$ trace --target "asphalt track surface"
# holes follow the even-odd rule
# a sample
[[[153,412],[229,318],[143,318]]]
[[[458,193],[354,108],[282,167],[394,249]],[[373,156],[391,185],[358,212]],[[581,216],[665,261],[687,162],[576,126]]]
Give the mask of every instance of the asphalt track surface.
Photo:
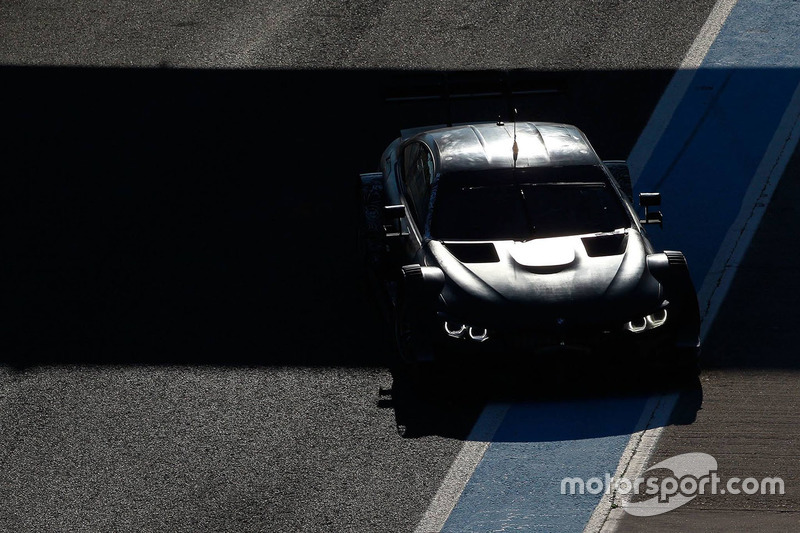
[[[719,461],[719,474],[722,479],[781,477],[785,484],[785,494],[701,494],[684,506],[659,516],[643,517],[624,516],[613,530],[622,533],[645,531],[796,531],[800,528],[797,457],[799,388],[797,364],[795,316],[789,310],[795,305],[798,288],[794,265],[800,258],[796,247],[787,245],[794,239],[787,230],[796,216],[800,197],[800,157],[796,151],[785,172],[730,289],[724,305],[706,339],[702,374],[703,402],[695,422],[689,425],[671,425],[665,429],[654,451],[651,464],[678,454],[700,451],[713,455]]]
[[[12,531],[104,530],[247,531],[412,531],[480,412],[487,393],[482,382],[454,382],[429,404],[378,392],[394,385],[386,364],[390,344],[360,279],[353,248],[352,182],[357,173],[375,169],[380,151],[403,127],[508,115],[510,91],[528,91],[511,98],[523,117],[579,123],[604,158],[624,158],[710,10],[713,2],[524,4],[452,3],[446,5],[376,2],[238,3],[222,8],[196,3],[179,8],[154,2],[94,9],[87,4],[5,2],[0,10],[0,93],[4,102],[2,143],[3,295],[10,315],[2,333],[6,365],[0,371],[0,529]],[[670,426],[659,454],[700,446],[708,434],[730,435],[725,417],[704,417],[712,405],[731,410],[724,387],[739,390],[745,382],[779,397],[793,379],[791,324],[782,309],[791,304],[778,280],[791,283],[791,269],[752,259],[752,277],[738,277],[730,298],[742,307],[725,307],[708,342],[718,367],[703,377],[707,393],[696,424]],[[795,202],[780,209],[759,258],[780,254]],[[398,101],[399,96],[498,91],[504,95],[485,99]],[[778,440],[790,447],[792,429],[774,417]],[[763,326],[742,327],[741,308],[764,320]],[[397,422],[415,428],[417,437],[398,435]],[[789,181],[775,197],[794,198]],[[763,331],[781,331],[763,348]],[[773,419],[756,409],[754,424]],[[784,296],[779,307],[765,287]],[[796,509],[796,501],[786,498],[784,509]]]

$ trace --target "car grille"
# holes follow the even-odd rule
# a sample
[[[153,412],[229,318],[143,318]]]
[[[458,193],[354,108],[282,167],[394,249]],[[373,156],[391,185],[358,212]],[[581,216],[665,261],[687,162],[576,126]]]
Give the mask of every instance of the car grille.
[[[583,349],[589,349],[600,346],[611,341],[616,337],[612,329],[601,327],[565,328],[559,328],[543,330],[533,330],[506,332],[496,334],[495,338],[509,349],[516,350],[536,350],[545,348],[562,346]]]

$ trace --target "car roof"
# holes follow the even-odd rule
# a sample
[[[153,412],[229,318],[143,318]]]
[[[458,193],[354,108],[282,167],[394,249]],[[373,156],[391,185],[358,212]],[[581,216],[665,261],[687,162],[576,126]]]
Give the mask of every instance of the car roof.
[[[482,122],[429,129],[415,134],[407,139],[423,141],[433,150],[441,174],[465,170],[480,170],[498,168],[577,165],[597,165],[600,160],[582,131],[573,125],[549,122],[527,122],[514,123]],[[518,148],[516,166],[513,157],[513,145],[515,135]]]

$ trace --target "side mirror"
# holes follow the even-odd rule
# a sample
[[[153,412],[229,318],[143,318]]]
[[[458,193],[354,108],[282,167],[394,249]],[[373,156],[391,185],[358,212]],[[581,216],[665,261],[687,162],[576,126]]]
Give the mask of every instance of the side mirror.
[[[639,193],[639,205],[644,208],[644,219],[639,220],[641,224],[659,224],[660,227],[663,227],[663,215],[661,211],[658,210],[650,212],[649,208],[661,205],[661,193]]]
[[[407,217],[407,212],[404,204],[399,204],[393,205],[384,206],[383,210],[384,228],[386,238],[395,239],[409,235],[408,231],[403,231],[403,227],[400,223],[400,219]]]
[[[646,224],[659,224],[660,227],[663,227],[663,214],[659,211],[652,212],[647,212],[645,215],[645,219],[640,221],[641,223]]]
[[[647,208],[648,207],[657,206],[661,204],[661,193],[646,193],[642,192],[644,193],[639,193],[639,202],[640,206]]]
[[[385,222],[391,222],[401,218],[406,218],[406,212],[405,205],[401,204],[397,205],[392,205],[384,206],[383,211],[383,218]]]

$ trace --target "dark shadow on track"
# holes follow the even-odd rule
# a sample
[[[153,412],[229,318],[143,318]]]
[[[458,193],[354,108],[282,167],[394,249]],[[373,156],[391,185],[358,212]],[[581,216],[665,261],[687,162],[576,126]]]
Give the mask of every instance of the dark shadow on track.
[[[672,72],[517,72],[259,71],[0,67],[3,112],[2,162],[2,295],[10,319],[3,324],[2,361],[28,365],[48,363],[182,363],[262,365],[383,366],[387,363],[383,334],[363,292],[355,251],[355,208],[351,185],[358,173],[377,170],[381,151],[405,127],[471,120],[494,120],[514,103],[522,118],[579,123],[605,158],[625,157]],[[491,93],[476,104],[470,93]]]
[[[797,244],[796,231],[785,229],[796,227],[800,213],[800,151],[796,151],[772,196],[768,212],[763,218],[739,267],[726,296],[724,307],[738,310],[733,313],[720,310],[707,336],[703,367],[708,370],[727,369],[752,370],[759,369],[800,370],[800,359],[797,355],[797,296],[800,292],[800,280],[796,268],[800,261],[800,248]]]
[[[589,135],[602,158],[623,159],[629,152],[672,72],[668,71],[590,72],[422,72],[266,71],[34,68],[0,67],[0,95],[6,105],[2,140],[2,295],[9,317],[2,333],[2,361],[22,367],[49,363],[346,366],[388,367],[392,353],[391,338],[366,286],[355,249],[355,176],[378,168],[380,152],[405,127],[477,120],[494,120],[516,106],[520,118],[576,123]],[[420,394],[400,378],[378,402],[395,409],[396,420],[407,436],[433,434],[465,438],[487,401],[544,401],[644,393],[658,383],[612,369],[605,380],[596,375],[553,374],[537,369],[511,384],[502,372],[493,386],[452,375],[432,394]],[[700,387],[690,387],[681,423],[692,420],[702,400]]]
[[[556,363],[532,367],[517,365],[513,368],[491,368],[487,367],[457,370],[453,369],[438,374],[435,379],[421,384],[400,370],[394,369],[392,389],[382,390],[378,405],[394,409],[398,432],[407,438],[435,435],[468,440],[470,431],[486,405],[501,402],[571,405],[575,403],[610,400],[635,400],[658,394],[678,394],[677,402],[668,421],[668,425],[683,425],[693,423],[702,405],[703,393],[699,377],[659,374],[645,370],[617,368],[591,368],[578,365]],[[593,438],[628,432],[630,428],[606,424]],[[558,440],[568,440],[578,437],[563,433]]]
[[[351,188],[357,173],[377,170],[381,151],[404,127],[471,120],[494,120],[513,104],[523,119],[570,121],[583,127],[604,159],[626,158],[672,71],[583,72],[261,71],[0,67],[3,127],[0,139],[1,287],[7,318],[1,331],[2,361],[28,365],[47,363],[192,363],[231,365],[387,366],[390,347],[364,287],[355,251],[355,196]],[[794,333],[784,312],[798,288],[794,268],[800,247],[775,238],[769,226],[797,223],[796,180],[784,179],[774,196],[778,216],[761,229],[741,270],[768,269],[757,290],[747,292],[749,314],[716,323],[707,344],[704,367],[798,368],[798,358],[775,348]],[[479,99],[461,97],[472,93],[491,94]],[[796,160],[786,175],[799,175]]]

